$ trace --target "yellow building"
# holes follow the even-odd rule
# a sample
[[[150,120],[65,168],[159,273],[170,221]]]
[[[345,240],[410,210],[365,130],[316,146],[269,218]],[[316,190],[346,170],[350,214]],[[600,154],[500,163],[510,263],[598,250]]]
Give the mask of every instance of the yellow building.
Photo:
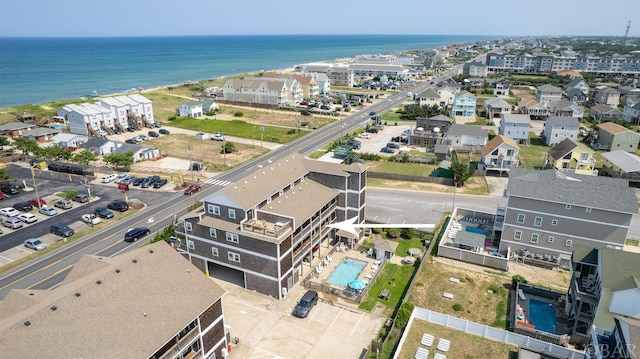
[[[593,157],[594,151],[587,147],[573,141],[573,140],[567,138],[562,141],[550,149],[545,155],[545,164],[547,168],[554,168],[560,171],[586,175],[596,175],[599,173],[595,168],[596,161]]]

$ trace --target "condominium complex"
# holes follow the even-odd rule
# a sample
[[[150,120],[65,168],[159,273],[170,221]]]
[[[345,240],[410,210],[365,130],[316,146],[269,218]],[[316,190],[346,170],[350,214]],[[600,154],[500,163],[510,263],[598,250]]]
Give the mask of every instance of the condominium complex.
[[[640,74],[640,58],[626,57],[569,56],[557,56],[550,54],[525,54],[488,53],[486,56],[486,64],[490,72],[546,72],[568,70],[598,74],[611,74],[634,75]]]

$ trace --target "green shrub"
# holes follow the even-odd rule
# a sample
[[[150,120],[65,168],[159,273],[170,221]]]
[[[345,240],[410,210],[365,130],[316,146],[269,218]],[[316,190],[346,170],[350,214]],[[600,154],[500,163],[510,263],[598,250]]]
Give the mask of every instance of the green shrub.
[[[401,237],[405,238],[406,239],[410,239],[414,237],[415,235],[415,229],[413,228],[403,228],[400,233]]]
[[[395,323],[396,327],[401,328],[399,329],[404,329],[408,323],[411,314],[414,308],[414,305],[410,303],[406,302],[402,304],[397,313]]]
[[[461,304],[454,304],[452,307],[454,311],[459,312],[459,311],[463,311],[464,308],[463,307]]]
[[[307,127],[309,124],[309,122],[308,121],[304,121],[299,124],[303,127]]]
[[[381,228],[373,228],[371,229],[372,233],[376,234],[380,234],[381,232]]]
[[[289,129],[287,132],[287,134],[292,135],[292,134],[296,134],[297,130],[295,129]]]
[[[390,238],[396,238],[400,236],[401,232],[401,230],[397,228],[392,228],[387,231],[387,237]]]
[[[76,190],[70,190],[63,193],[64,198],[71,198],[75,197],[78,193],[78,191]]]
[[[235,111],[237,112],[234,112],[233,116],[236,117],[243,117],[244,113],[243,115],[243,112],[239,111]]]
[[[517,288],[516,287],[518,283],[522,283],[524,284],[528,283],[526,279],[523,276],[519,275],[514,275],[513,277],[512,275],[512,280],[511,284],[513,288]]]

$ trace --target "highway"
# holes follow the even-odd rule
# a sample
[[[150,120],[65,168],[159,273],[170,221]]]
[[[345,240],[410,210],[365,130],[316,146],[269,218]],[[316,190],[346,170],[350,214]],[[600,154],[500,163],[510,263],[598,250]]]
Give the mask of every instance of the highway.
[[[0,278],[0,299],[5,297],[11,289],[50,289],[58,286],[80,257],[87,254],[108,257],[113,256],[141,245],[144,241],[129,243],[123,242],[123,234],[127,229],[141,226],[148,227],[152,232],[150,237],[180,217],[187,213],[186,208],[198,200],[210,195],[224,187],[214,185],[205,185],[201,191],[191,196],[186,196],[181,192],[148,202],[148,206],[137,213],[118,222],[116,226],[112,226],[96,233],[85,237],[4,274]],[[315,130],[310,134],[241,165],[217,177],[219,180],[234,182],[246,176],[257,169],[295,152],[307,155],[345,134],[363,126],[370,120],[369,113],[373,111],[379,115],[408,100],[407,92],[419,93],[432,85],[425,82],[417,85],[406,91],[398,93],[322,128]],[[435,84],[448,75],[449,70],[433,80]],[[17,238],[15,243],[20,243]]]

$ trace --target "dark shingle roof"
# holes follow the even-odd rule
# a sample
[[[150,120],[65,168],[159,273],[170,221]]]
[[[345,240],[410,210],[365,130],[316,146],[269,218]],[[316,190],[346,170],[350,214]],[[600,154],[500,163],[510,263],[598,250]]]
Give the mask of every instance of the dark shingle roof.
[[[638,207],[634,189],[629,187],[627,180],[618,179],[596,176],[578,175],[574,174],[568,175],[552,169],[544,170],[536,170],[521,168],[512,168],[507,188],[508,196],[522,197],[541,201],[576,205],[621,213],[638,214]]]
[[[579,145],[567,137],[564,140],[554,146],[548,151],[548,155],[552,158],[556,160],[560,159],[577,147]]]

